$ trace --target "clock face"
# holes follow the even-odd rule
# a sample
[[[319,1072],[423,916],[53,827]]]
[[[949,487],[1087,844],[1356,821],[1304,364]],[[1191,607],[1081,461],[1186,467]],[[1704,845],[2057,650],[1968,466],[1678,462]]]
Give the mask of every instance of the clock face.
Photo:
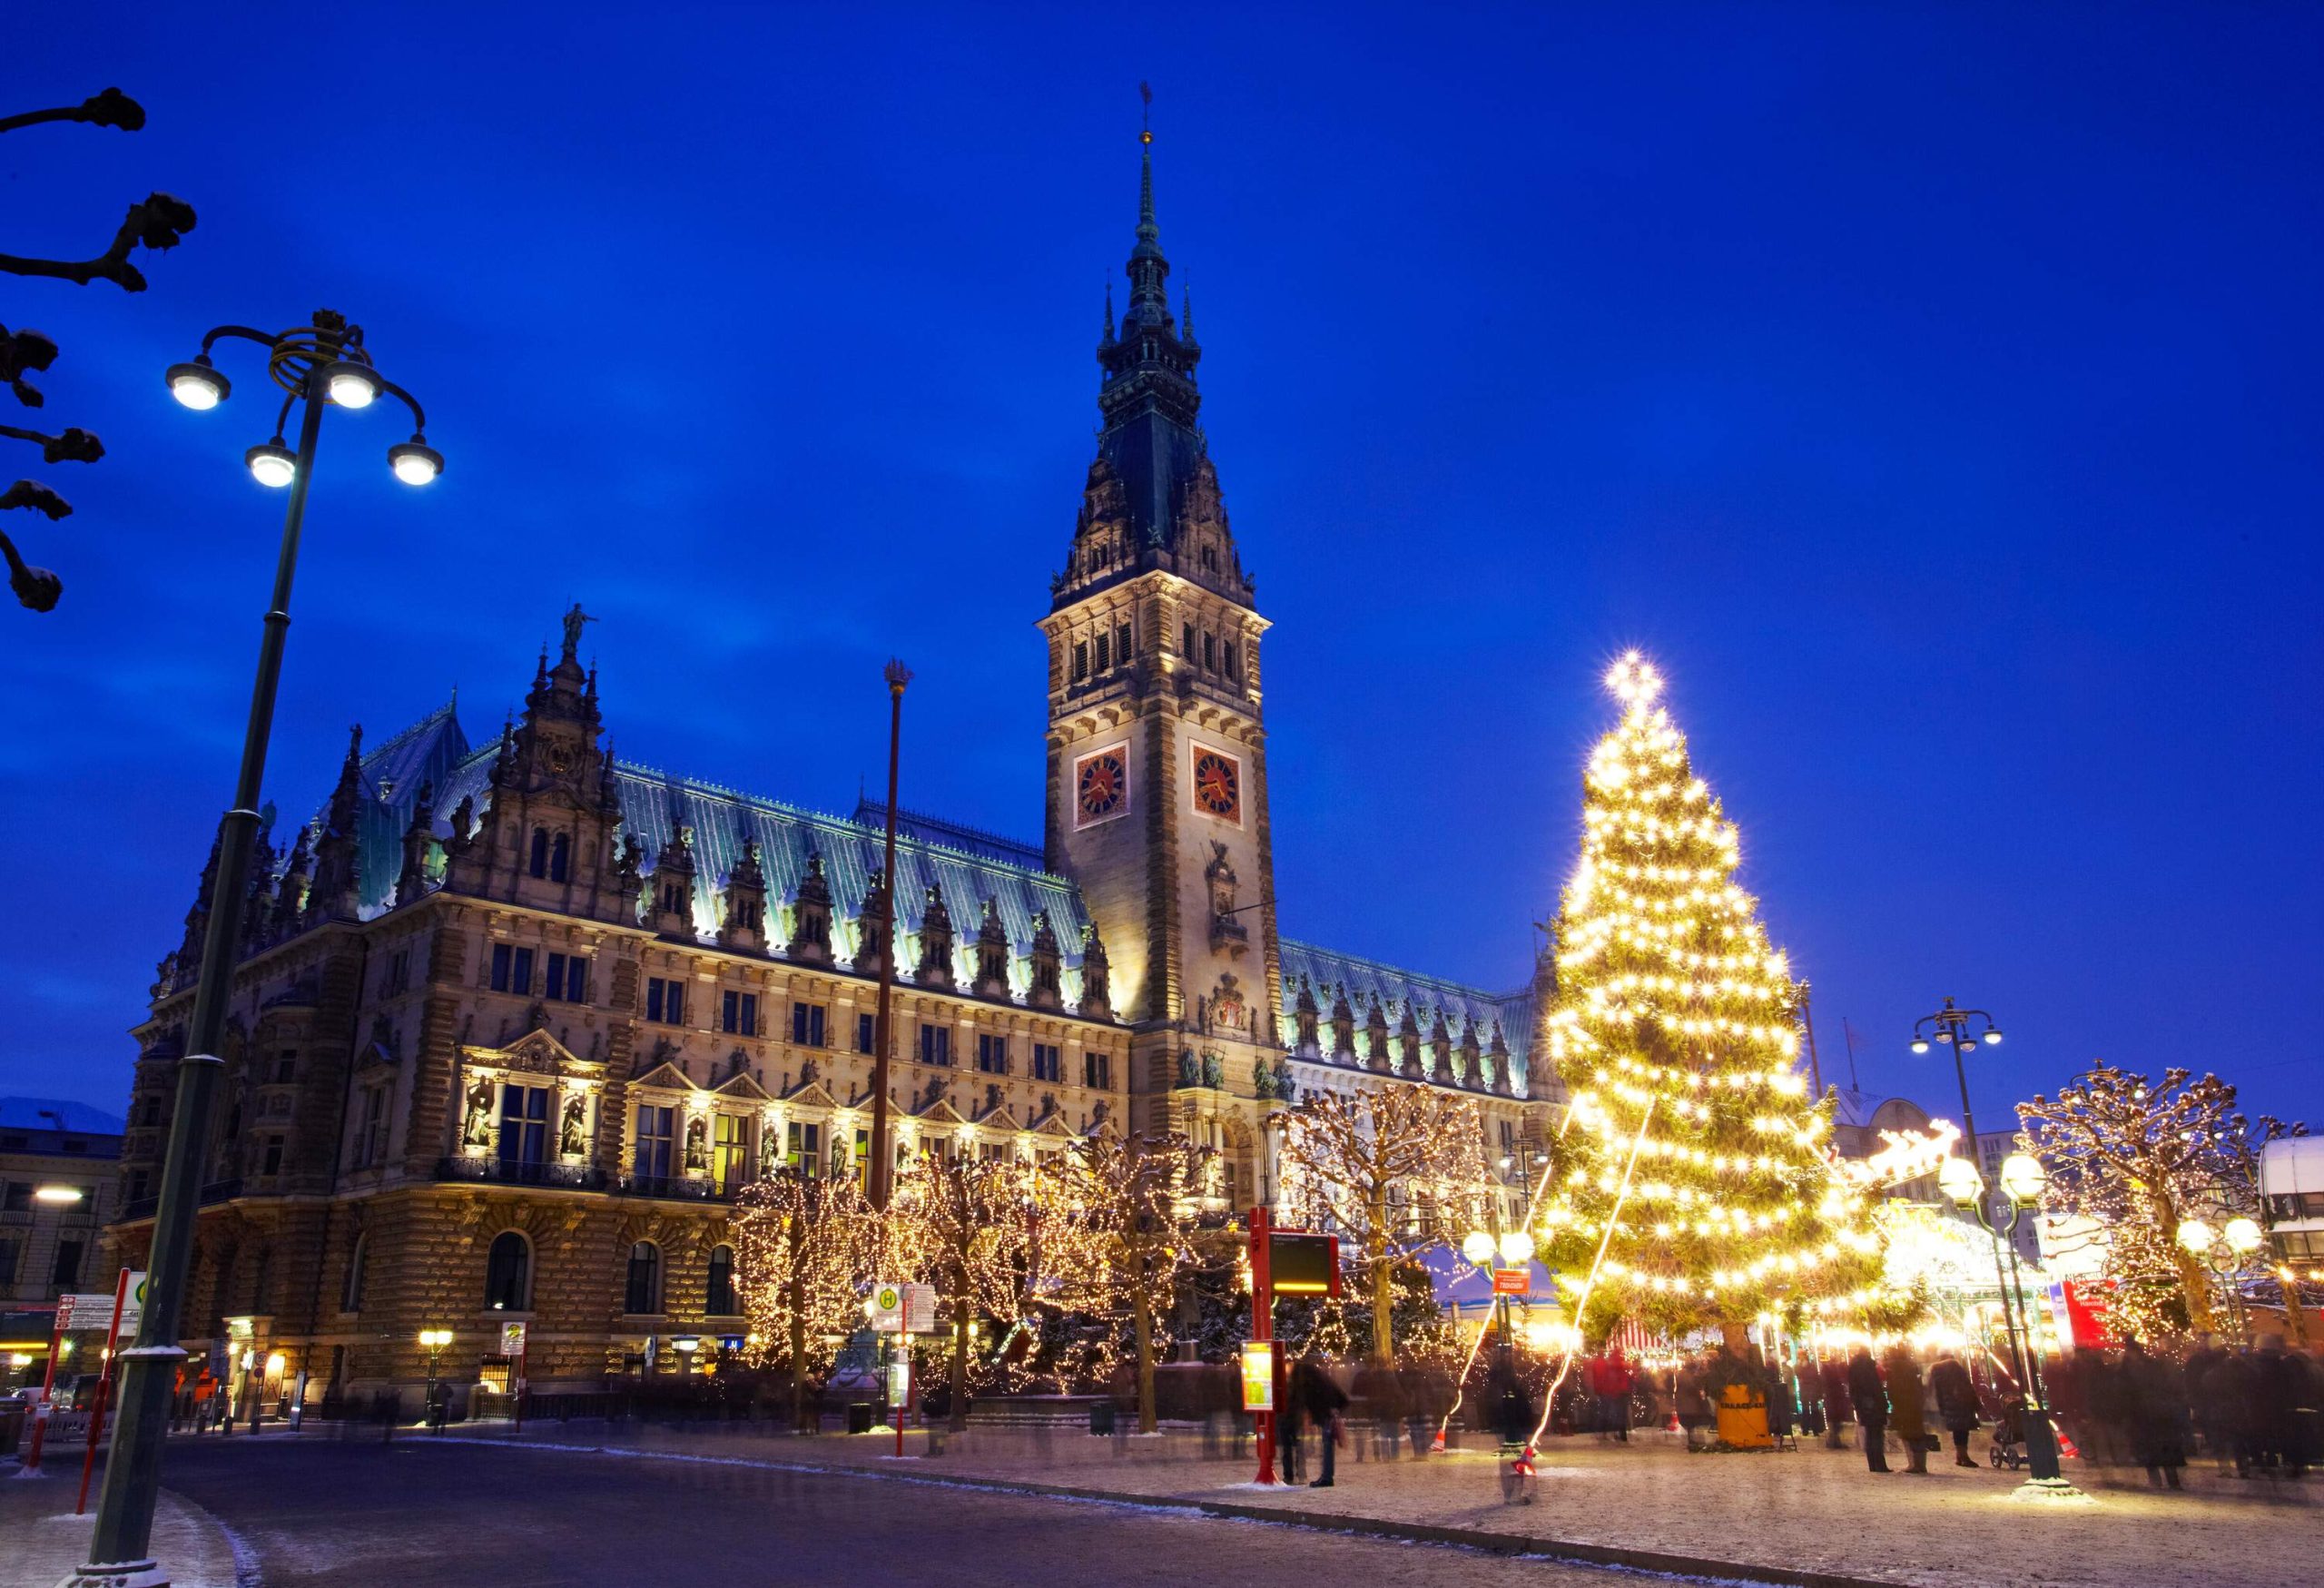
[[[1240,822],[1240,765],[1235,758],[1218,751],[1197,747],[1193,754],[1193,798],[1197,811],[1230,822]]]
[[[1087,825],[1118,815],[1127,804],[1128,780],[1124,749],[1118,745],[1078,758],[1075,769],[1076,824]]]

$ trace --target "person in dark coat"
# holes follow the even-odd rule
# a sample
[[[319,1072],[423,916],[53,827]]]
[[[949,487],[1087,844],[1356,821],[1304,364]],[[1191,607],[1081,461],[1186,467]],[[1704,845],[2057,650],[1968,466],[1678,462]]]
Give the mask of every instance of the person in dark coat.
[[[1929,1386],[1941,1420],[1952,1436],[1957,1466],[1973,1468],[1977,1465],[1969,1454],[1969,1435],[1979,1425],[1976,1390],[1967,1368],[1950,1348],[1944,1349],[1929,1371]]]
[[[1513,1364],[1497,1354],[1487,1380],[1487,1400],[1503,1447],[1521,1447],[1530,1439],[1535,1414],[1528,1392]]]
[[[2198,1422],[2221,1475],[2249,1476],[2254,1455],[2253,1405],[2257,1376],[2248,1356],[2215,1351],[2196,1378],[2191,1363],[2189,1380]]]
[[[2125,1404],[2125,1423],[2133,1461],[2146,1468],[2152,1487],[2182,1488],[2180,1471],[2185,1465],[2186,1436],[2186,1395],[2183,1378],[2175,1362],[2147,1352],[2136,1338],[2126,1341],[2122,1369]]]
[[[1862,1430],[1869,1472],[1886,1474],[1889,1470],[1884,1451],[1888,1413],[1887,1393],[1868,1346],[1859,1344],[1852,1353],[1846,1369],[1849,1400]]]
[[[1311,1351],[1294,1366],[1289,1395],[1303,1415],[1318,1430],[1321,1455],[1321,1471],[1310,1486],[1322,1487],[1334,1485],[1335,1454],[1342,1414],[1350,1399],[1326,1371],[1319,1356]]]
[[[1831,1352],[1820,1359],[1818,1375],[1821,1383],[1827,1425],[1826,1442],[1828,1448],[1840,1449],[1846,1447],[1845,1426],[1852,1415],[1848,1365],[1839,1355]]]

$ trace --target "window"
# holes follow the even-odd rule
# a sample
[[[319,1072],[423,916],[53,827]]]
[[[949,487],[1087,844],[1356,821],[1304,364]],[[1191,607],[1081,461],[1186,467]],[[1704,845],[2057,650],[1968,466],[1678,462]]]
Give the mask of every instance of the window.
[[[709,1258],[704,1313],[713,1317],[730,1317],[739,1313],[733,1280],[734,1253],[732,1247],[722,1245],[714,1248]]]
[[[151,1176],[148,1170],[139,1169],[131,1171],[128,1180],[127,1201],[137,1203],[144,1201],[151,1193]],[[7,1283],[5,1277],[0,1277],[0,1284]]]
[[[650,978],[647,985],[646,1017],[649,1021],[676,1025],[684,1024],[685,983],[680,979]]]
[[[1219,569],[1216,546],[1206,544],[1200,549],[1200,561],[1203,569],[1207,572],[1215,573]]]
[[[1216,671],[1217,667],[1216,636],[1208,631],[1205,631],[1202,636],[1202,644],[1204,665],[1206,670]]]
[[[1225,674],[1231,680],[1238,678],[1239,646],[1236,643],[1230,641],[1224,647]]]
[[[1003,1141],[980,1141],[978,1149],[978,1158],[985,1162],[999,1162],[1008,1156],[1009,1149],[1008,1144]]]
[[[826,1009],[822,1005],[804,1002],[794,1002],[792,1013],[792,1040],[793,1043],[819,1048],[826,1046]]]
[[[1183,635],[1182,654],[1191,658],[1196,647],[1196,629],[1192,622],[1183,625]]]
[[[547,958],[546,996],[548,1000],[582,1003],[588,1002],[587,980],[589,960],[587,956],[550,952]]]
[[[1076,641],[1073,646],[1072,657],[1072,680],[1077,683],[1085,680],[1088,673],[1088,646],[1086,641]]]
[[[550,1090],[544,1088],[508,1084],[501,1088],[501,1113],[497,1148],[498,1161],[505,1169],[545,1163]]]
[[[537,828],[532,835],[528,867],[529,874],[536,878],[546,877],[548,857],[548,835],[546,829]]]
[[[389,1091],[386,1086],[375,1085],[364,1089],[359,1108],[357,1129],[353,1144],[353,1169],[368,1168],[382,1160],[386,1154]]]
[[[569,879],[570,839],[568,834],[560,832],[553,837],[550,848],[548,868],[548,880],[561,883]]]
[[[1062,1082],[1062,1054],[1060,1046],[1036,1041],[1032,1045],[1032,1080]]]
[[[18,1181],[7,1183],[0,1191],[0,1211],[14,1212],[30,1211],[33,1188],[31,1182]]]
[[[671,1175],[675,1141],[675,1108],[652,1105],[639,1105],[634,1159],[634,1174],[647,1179],[666,1179]]]
[[[340,1297],[340,1311],[356,1312],[361,1309],[368,1250],[368,1236],[358,1233],[350,1250]]]
[[[1132,626],[1126,621],[1118,625],[1116,631],[1116,640],[1115,646],[1118,661],[1126,665],[1133,656]]]
[[[821,1127],[816,1122],[792,1120],[787,1123],[785,1163],[787,1169],[795,1175],[813,1176],[820,1161]]]
[[[660,892],[660,909],[670,913],[684,913],[686,907],[686,893],[684,885],[675,880],[663,885]]]
[[[260,1173],[267,1177],[281,1173],[286,1139],[281,1134],[271,1134],[263,1138]]]
[[[295,1080],[297,1066],[297,1050],[283,1050],[279,1053],[274,1064],[271,1077],[271,1082],[275,1084],[287,1084]]]
[[[1505,1156],[1513,1152],[1515,1143],[1514,1122],[1505,1118],[1498,1121],[1500,1142],[1502,1152]]]
[[[488,1251],[484,1303],[489,1310],[526,1311],[529,1309],[529,1247],[525,1236],[514,1231],[504,1231],[495,1238]]]
[[[1091,1088],[1110,1089],[1110,1062],[1108,1054],[1092,1051],[1084,1053],[1084,1085]]]
[[[1008,1037],[980,1032],[977,1037],[976,1068],[980,1072],[1000,1075],[1009,1074],[1008,1051]]]
[[[72,1291],[77,1289],[81,1276],[84,1243],[80,1240],[59,1240],[55,1248],[52,1283],[58,1291]]]
[[[875,1014],[860,1012],[857,1018],[855,1048],[858,1052],[867,1054],[875,1053],[877,1033]]]
[[[1097,672],[1102,673],[1109,669],[1111,664],[1109,634],[1101,631],[1096,636],[1094,643],[1094,667]]]
[[[951,1064],[950,1039],[951,1030],[947,1026],[923,1021],[920,1027],[920,1061],[924,1064],[948,1066]]]
[[[490,989],[528,996],[532,988],[534,956],[533,949],[497,943],[492,952]]]
[[[409,949],[399,949],[391,954],[383,980],[382,996],[394,996],[408,990],[409,976]]]
[[[10,1286],[15,1282],[23,1248],[23,1241],[15,1238],[0,1238],[0,1286]]]
[[[714,1117],[714,1176],[716,1186],[723,1191],[738,1188],[749,1179],[750,1152],[750,1121],[745,1116],[720,1113]]]
[[[660,1253],[653,1242],[641,1241],[632,1245],[626,1265],[625,1303],[625,1312],[633,1315],[654,1315],[660,1311]]]
[[[728,1033],[753,1036],[757,1034],[757,997],[755,993],[728,991],[723,993],[721,1030]]]
[[[864,1186],[867,1182],[870,1134],[868,1128],[859,1128],[855,1130],[852,1155],[852,1172],[858,1186]]]

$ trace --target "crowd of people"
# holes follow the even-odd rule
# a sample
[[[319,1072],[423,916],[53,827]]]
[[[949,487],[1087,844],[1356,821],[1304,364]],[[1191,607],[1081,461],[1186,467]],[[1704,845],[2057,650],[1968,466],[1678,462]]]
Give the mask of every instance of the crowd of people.
[[[2145,1467],[2151,1484],[2181,1487],[2181,1473],[2192,1458],[2209,1457],[2222,1474],[2246,1478],[2299,1478],[2324,1453],[2324,1366],[2309,1353],[2288,1349],[2273,1337],[2255,1348],[2224,1349],[2210,1335],[2200,1335],[2182,1357],[2129,1339],[2117,1350],[2081,1352],[2050,1367],[2046,1382],[2052,1406],[2087,1460]]]

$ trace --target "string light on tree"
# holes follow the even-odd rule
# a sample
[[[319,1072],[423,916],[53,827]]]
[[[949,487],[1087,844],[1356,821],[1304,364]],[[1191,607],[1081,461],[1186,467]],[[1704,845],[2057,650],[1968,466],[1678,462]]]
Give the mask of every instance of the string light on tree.
[[[1664,681],[1649,661],[1631,651],[1609,669],[1604,684],[1623,707],[1620,721],[1598,745],[1585,770],[1582,853],[1561,901],[1556,999],[1544,1021],[1545,1049],[1572,1099],[1573,1122],[1541,1220],[1546,1245],[1567,1272],[1597,1271],[1582,1327],[1594,1337],[1625,1314],[1672,1334],[1714,1323],[1737,1332],[1754,1317],[1797,1303],[1875,1297],[1880,1245],[1866,1217],[1865,1189],[1837,1179],[1831,1168],[1829,1111],[1797,1075],[1797,990],[1786,957],[1769,942],[1753,898],[1736,883],[1740,833],[1690,764],[1686,742],[1662,702]]]

